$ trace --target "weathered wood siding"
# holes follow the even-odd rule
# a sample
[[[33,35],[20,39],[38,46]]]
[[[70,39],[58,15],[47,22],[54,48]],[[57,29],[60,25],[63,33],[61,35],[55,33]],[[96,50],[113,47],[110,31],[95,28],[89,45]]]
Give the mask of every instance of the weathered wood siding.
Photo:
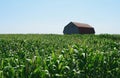
[[[83,27],[79,28],[80,35],[81,34],[95,34],[95,32],[94,28],[81,28]]]
[[[79,28],[74,25],[74,24],[71,23],[66,26],[65,27],[63,33],[66,34],[79,34]]]

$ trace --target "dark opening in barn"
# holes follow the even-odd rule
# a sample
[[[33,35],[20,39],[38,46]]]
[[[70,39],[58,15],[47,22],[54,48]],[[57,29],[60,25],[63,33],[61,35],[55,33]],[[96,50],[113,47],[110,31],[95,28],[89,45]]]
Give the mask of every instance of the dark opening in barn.
[[[70,22],[69,24],[64,27],[63,33],[66,34],[95,34],[95,31],[93,27],[87,24],[75,22]]]

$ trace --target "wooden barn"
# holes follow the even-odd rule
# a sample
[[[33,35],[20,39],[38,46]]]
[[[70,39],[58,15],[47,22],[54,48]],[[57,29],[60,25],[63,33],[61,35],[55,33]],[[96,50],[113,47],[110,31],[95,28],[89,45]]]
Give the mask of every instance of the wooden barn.
[[[63,33],[66,34],[95,34],[95,32],[94,28],[87,24],[75,22],[70,22],[69,24],[64,27]]]

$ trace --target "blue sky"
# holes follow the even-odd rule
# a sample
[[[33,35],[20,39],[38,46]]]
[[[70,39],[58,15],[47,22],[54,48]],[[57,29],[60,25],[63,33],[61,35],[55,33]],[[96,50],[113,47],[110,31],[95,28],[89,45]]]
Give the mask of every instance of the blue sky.
[[[0,0],[0,33],[31,33],[50,34],[62,34],[64,26],[68,24],[68,23],[72,21],[77,22],[85,23],[89,24],[94,27],[97,34],[107,33],[110,34],[120,34],[120,0]]]

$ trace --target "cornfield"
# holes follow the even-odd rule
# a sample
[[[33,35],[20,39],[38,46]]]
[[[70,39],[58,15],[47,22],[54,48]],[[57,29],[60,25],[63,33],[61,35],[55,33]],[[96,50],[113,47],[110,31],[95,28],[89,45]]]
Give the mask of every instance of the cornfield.
[[[0,78],[120,78],[120,35],[111,35],[107,34],[93,35],[65,35],[45,34],[1,34],[0,37]]]

